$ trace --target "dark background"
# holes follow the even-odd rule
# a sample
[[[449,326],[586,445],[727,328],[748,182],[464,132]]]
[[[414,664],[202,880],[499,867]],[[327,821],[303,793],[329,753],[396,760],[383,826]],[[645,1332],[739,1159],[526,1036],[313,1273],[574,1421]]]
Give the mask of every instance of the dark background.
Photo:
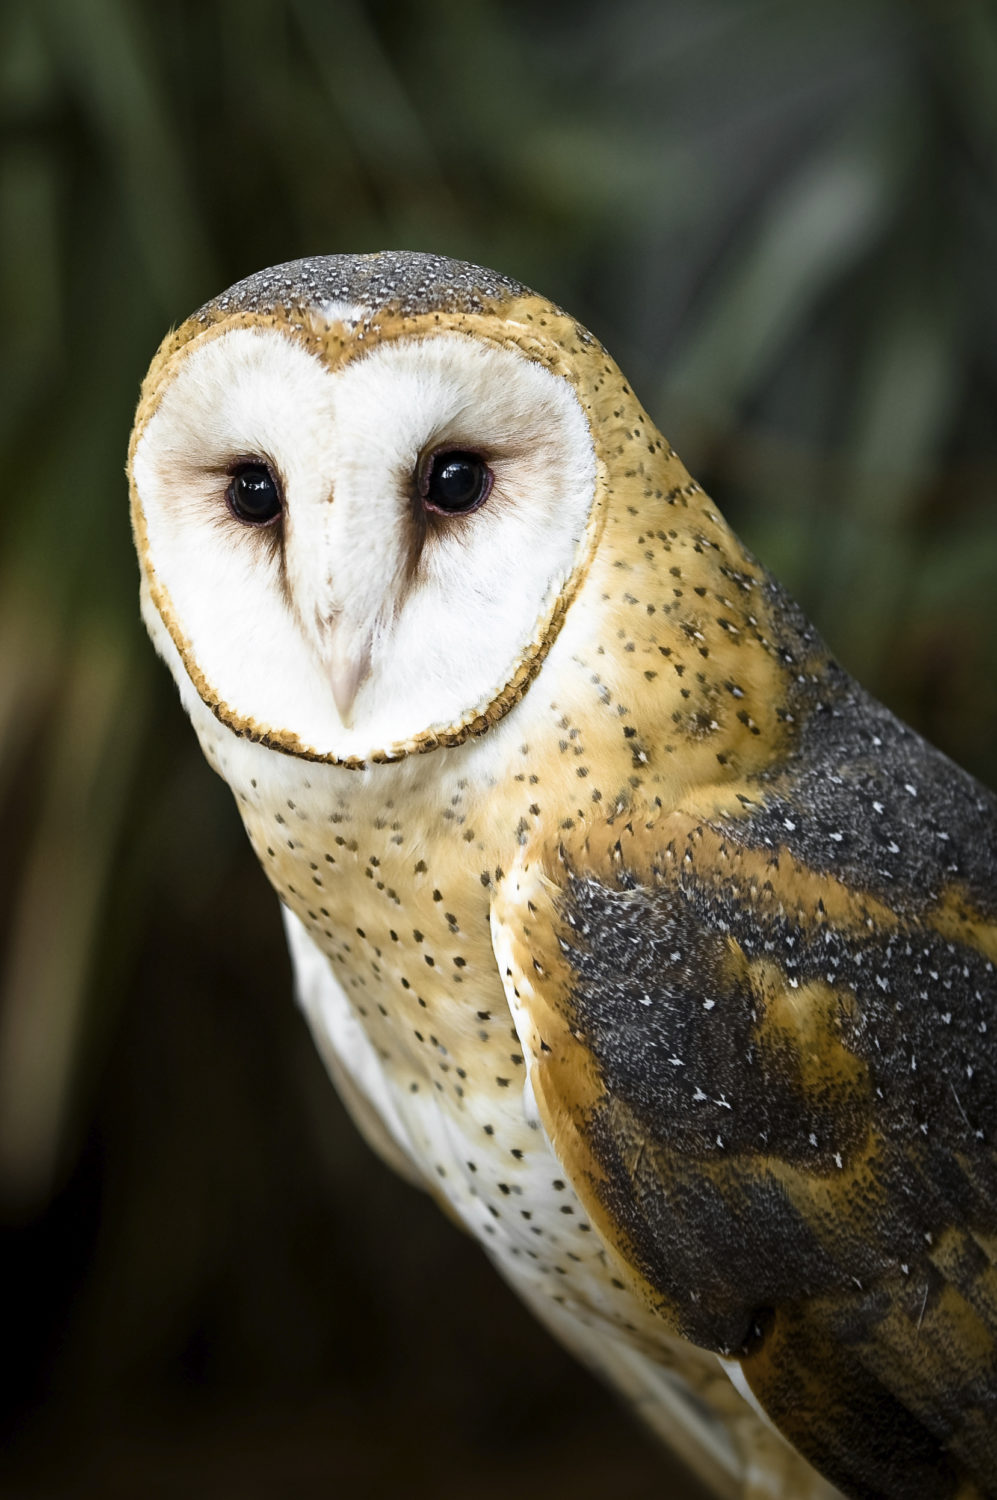
[[[122,465],[139,379],[165,330],[230,282],[266,264],[322,251],[433,249],[508,271],[568,307],[606,342],[665,431],[747,541],[796,593],[847,665],[896,710],[993,786],[997,773],[997,11],[982,0],[621,0],[532,6],[472,0],[201,0],[157,6],[120,0],[5,0],[0,5],[0,473],[0,1172],[3,1422],[0,1492],[13,1497],[505,1496],[513,1485],[576,1498],[694,1494],[618,1408],[530,1322],[470,1243],[373,1159],[345,1120],[294,1009],[276,905],[253,861],[225,787],[210,774],[140,626]]]

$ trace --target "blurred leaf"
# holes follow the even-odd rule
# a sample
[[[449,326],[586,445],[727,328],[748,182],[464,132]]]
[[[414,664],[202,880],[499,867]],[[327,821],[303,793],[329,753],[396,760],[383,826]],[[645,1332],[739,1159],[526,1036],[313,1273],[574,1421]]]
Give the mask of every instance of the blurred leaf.
[[[0,411],[0,444],[7,444],[23,419],[26,410],[42,393],[42,383],[54,380],[62,348],[62,286],[58,220],[60,185],[56,162],[40,144],[24,141],[11,149],[0,159],[0,222],[10,227],[0,240],[0,297],[6,310],[6,363],[18,376],[9,384]]]
[[[149,278],[165,309],[191,294],[211,260],[177,147],[175,124],[170,118],[141,28],[135,24],[135,10],[123,0],[88,0],[85,7],[73,0],[47,0],[51,41],[71,87],[99,127],[116,176],[119,201],[126,212]]]
[[[739,251],[725,281],[721,283],[687,351],[679,357],[668,380],[672,389],[706,409],[729,410],[765,379],[772,364],[823,296],[862,257],[895,209],[904,184],[909,144],[902,120],[893,110],[867,123],[854,124],[814,160],[807,162],[785,187],[766,202],[763,220]]]
[[[0,1177],[7,1209],[32,1210],[53,1185],[73,1084],[89,967],[110,860],[142,730],[142,697],[129,646],[108,636],[98,627],[80,632],[68,673],[68,690],[52,725],[36,825],[9,936],[0,991]]]

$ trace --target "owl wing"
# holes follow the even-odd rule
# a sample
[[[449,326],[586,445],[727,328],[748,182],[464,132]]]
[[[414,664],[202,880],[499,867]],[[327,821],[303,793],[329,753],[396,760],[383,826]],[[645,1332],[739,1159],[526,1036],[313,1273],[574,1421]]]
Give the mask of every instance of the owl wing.
[[[738,1363],[734,1373],[789,1441],[846,1493],[857,1497],[997,1495],[997,1070],[990,1038],[997,1023],[996,806],[991,796],[893,720],[893,755],[825,755],[824,769],[801,762],[742,800],[737,815],[689,805],[640,824],[624,812],[553,850],[526,848],[495,894],[492,938],[526,1054],[542,1122],[589,1214],[640,1292],[681,1335]],[[863,824],[849,798],[886,808],[896,788],[907,788],[895,818]]]

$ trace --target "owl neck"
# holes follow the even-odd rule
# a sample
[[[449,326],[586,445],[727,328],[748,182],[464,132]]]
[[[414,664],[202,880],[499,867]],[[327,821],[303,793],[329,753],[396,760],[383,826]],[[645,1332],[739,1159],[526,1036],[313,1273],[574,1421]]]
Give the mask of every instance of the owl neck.
[[[801,683],[823,682],[833,692],[833,668],[825,646],[783,590],[744,549],[715,506],[652,427],[642,427],[629,414],[629,431],[643,431],[645,464],[626,449],[611,478],[602,535],[587,574],[543,671],[514,716],[531,770],[548,787],[556,786],[561,819],[592,821],[618,805],[656,811],[677,806],[693,792],[701,805],[733,808],[771,764],[788,756],[801,726]],[[509,724],[500,737],[506,744],[517,738]]]

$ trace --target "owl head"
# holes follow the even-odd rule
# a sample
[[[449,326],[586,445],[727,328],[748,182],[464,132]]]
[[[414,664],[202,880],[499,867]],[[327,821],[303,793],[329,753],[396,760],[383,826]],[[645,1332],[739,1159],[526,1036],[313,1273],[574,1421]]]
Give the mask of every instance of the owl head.
[[[592,559],[618,453],[613,432],[634,421],[622,376],[596,341],[558,308],[499,274],[435,256],[392,253],[296,261],[249,278],[202,308],[164,342],[145,381],[129,454],[133,522],[142,571],[144,614],[157,645],[215,715],[237,732],[294,755],[350,765],[392,759],[482,733],[523,696],[555,638]]]

